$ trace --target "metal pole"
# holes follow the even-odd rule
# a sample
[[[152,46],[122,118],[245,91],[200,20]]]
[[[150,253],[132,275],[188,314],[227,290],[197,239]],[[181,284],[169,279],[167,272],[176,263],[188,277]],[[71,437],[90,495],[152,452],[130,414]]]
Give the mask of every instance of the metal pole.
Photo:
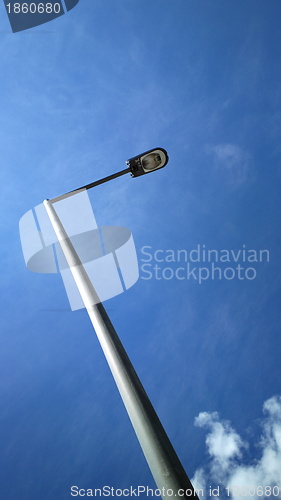
[[[128,168],[101,179],[88,184],[59,196],[56,197],[51,199],[50,201],[54,203],[55,202],[59,201],[74,195],[85,190],[91,189],[91,188],[107,182],[111,180],[121,176],[127,173],[131,173],[131,170],[129,166]]]
[[[188,499],[192,497],[198,500],[196,493],[148,397],[120,340],[84,268],[82,263],[69,238],[50,200],[45,200],[44,204],[52,225],[60,244],[84,303],[110,368],[148,464],[163,499],[172,498],[177,499],[181,498]]]

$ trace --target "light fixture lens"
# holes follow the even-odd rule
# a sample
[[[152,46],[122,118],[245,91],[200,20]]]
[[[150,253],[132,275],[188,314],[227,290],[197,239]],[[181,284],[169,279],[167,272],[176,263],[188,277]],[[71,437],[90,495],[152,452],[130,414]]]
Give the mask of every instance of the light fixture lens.
[[[168,156],[167,151],[162,148],[158,148],[156,149],[150,150],[146,152],[141,155],[132,158],[125,163],[130,166],[132,176],[134,177],[142,175],[164,167],[168,161]]]
[[[144,170],[146,172],[159,168],[163,162],[159,153],[157,152],[153,152],[155,153],[151,153],[145,156],[141,159],[141,163]]]

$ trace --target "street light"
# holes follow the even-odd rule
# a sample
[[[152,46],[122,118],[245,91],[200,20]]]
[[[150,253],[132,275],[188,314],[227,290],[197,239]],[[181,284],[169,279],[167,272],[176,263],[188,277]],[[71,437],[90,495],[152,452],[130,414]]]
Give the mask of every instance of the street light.
[[[138,156],[132,158],[126,162],[130,169],[131,173],[133,177],[139,176],[153,171],[164,167],[168,162],[168,156],[166,151],[162,148],[158,148],[156,149],[150,150]]]
[[[61,200],[85,190],[91,189],[91,188],[109,181],[113,179],[121,176],[127,173],[130,173],[132,177],[135,177],[146,174],[153,171],[164,167],[168,162],[169,158],[166,150],[162,148],[157,148],[148,151],[142,154],[132,158],[126,161],[128,168],[106,177],[88,184],[64,194],[57,197],[51,199],[50,201],[54,203]]]
[[[161,493],[162,498],[188,498],[193,497],[198,500],[196,493],[147,395],[129,358],[114,328],[82,263],[72,243],[65,230],[54,207],[54,203],[77,193],[108,181],[129,172],[134,177],[140,176],[161,168],[167,164],[168,158],[167,152],[160,147],[146,152],[127,161],[128,168],[117,173],[50,200],[45,200],[44,205],[69,267],[83,301],[104,353],[145,456],[157,486]]]

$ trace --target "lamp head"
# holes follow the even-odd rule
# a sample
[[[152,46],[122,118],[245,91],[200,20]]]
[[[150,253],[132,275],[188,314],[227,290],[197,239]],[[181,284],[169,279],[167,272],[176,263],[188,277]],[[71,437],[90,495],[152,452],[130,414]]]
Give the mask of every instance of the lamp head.
[[[168,162],[168,155],[165,149],[161,148],[157,148],[148,151],[142,154],[137,156],[130,159],[126,162],[129,167],[131,171],[131,176],[135,177],[146,174],[153,171],[164,167]]]

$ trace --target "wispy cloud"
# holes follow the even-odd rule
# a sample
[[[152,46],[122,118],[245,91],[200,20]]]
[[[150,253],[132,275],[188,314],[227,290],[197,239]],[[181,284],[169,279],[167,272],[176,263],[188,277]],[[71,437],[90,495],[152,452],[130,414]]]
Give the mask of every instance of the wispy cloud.
[[[223,143],[212,146],[208,145],[206,148],[206,152],[213,157],[215,167],[229,184],[235,187],[249,180],[250,176],[250,157],[249,153],[238,146],[239,145],[228,143]]]
[[[231,426],[229,421],[220,420],[216,412],[212,413],[202,412],[195,420],[195,425],[209,430],[206,439],[206,444],[209,456],[209,461],[206,468],[200,468],[196,471],[192,481],[196,489],[202,489],[205,497],[206,485],[212,484],[216,487],[220,486],[220,498],[233,498],[237,499],[248,498],[265,498],[269,496],[281,497],[281,396],[274,396],[264,402],[263,409],[266,416],[262,424],[262,432],[259,442],[260,458],[251,460],[248,464],[242,463],[243,451],[248,446]]]
[[[229,468],[233,459],[241,456],[241,450],[243,443],[238,434],[233,430],[228,421],[219,422],[219,416],[217,412],[210,413],[202,412],[195,420],[195,425],[202,427],[208,428],[212,431],[207,435],[206,442],[209,454],[213,458],[212,467],[213,470],[217,475]]]

